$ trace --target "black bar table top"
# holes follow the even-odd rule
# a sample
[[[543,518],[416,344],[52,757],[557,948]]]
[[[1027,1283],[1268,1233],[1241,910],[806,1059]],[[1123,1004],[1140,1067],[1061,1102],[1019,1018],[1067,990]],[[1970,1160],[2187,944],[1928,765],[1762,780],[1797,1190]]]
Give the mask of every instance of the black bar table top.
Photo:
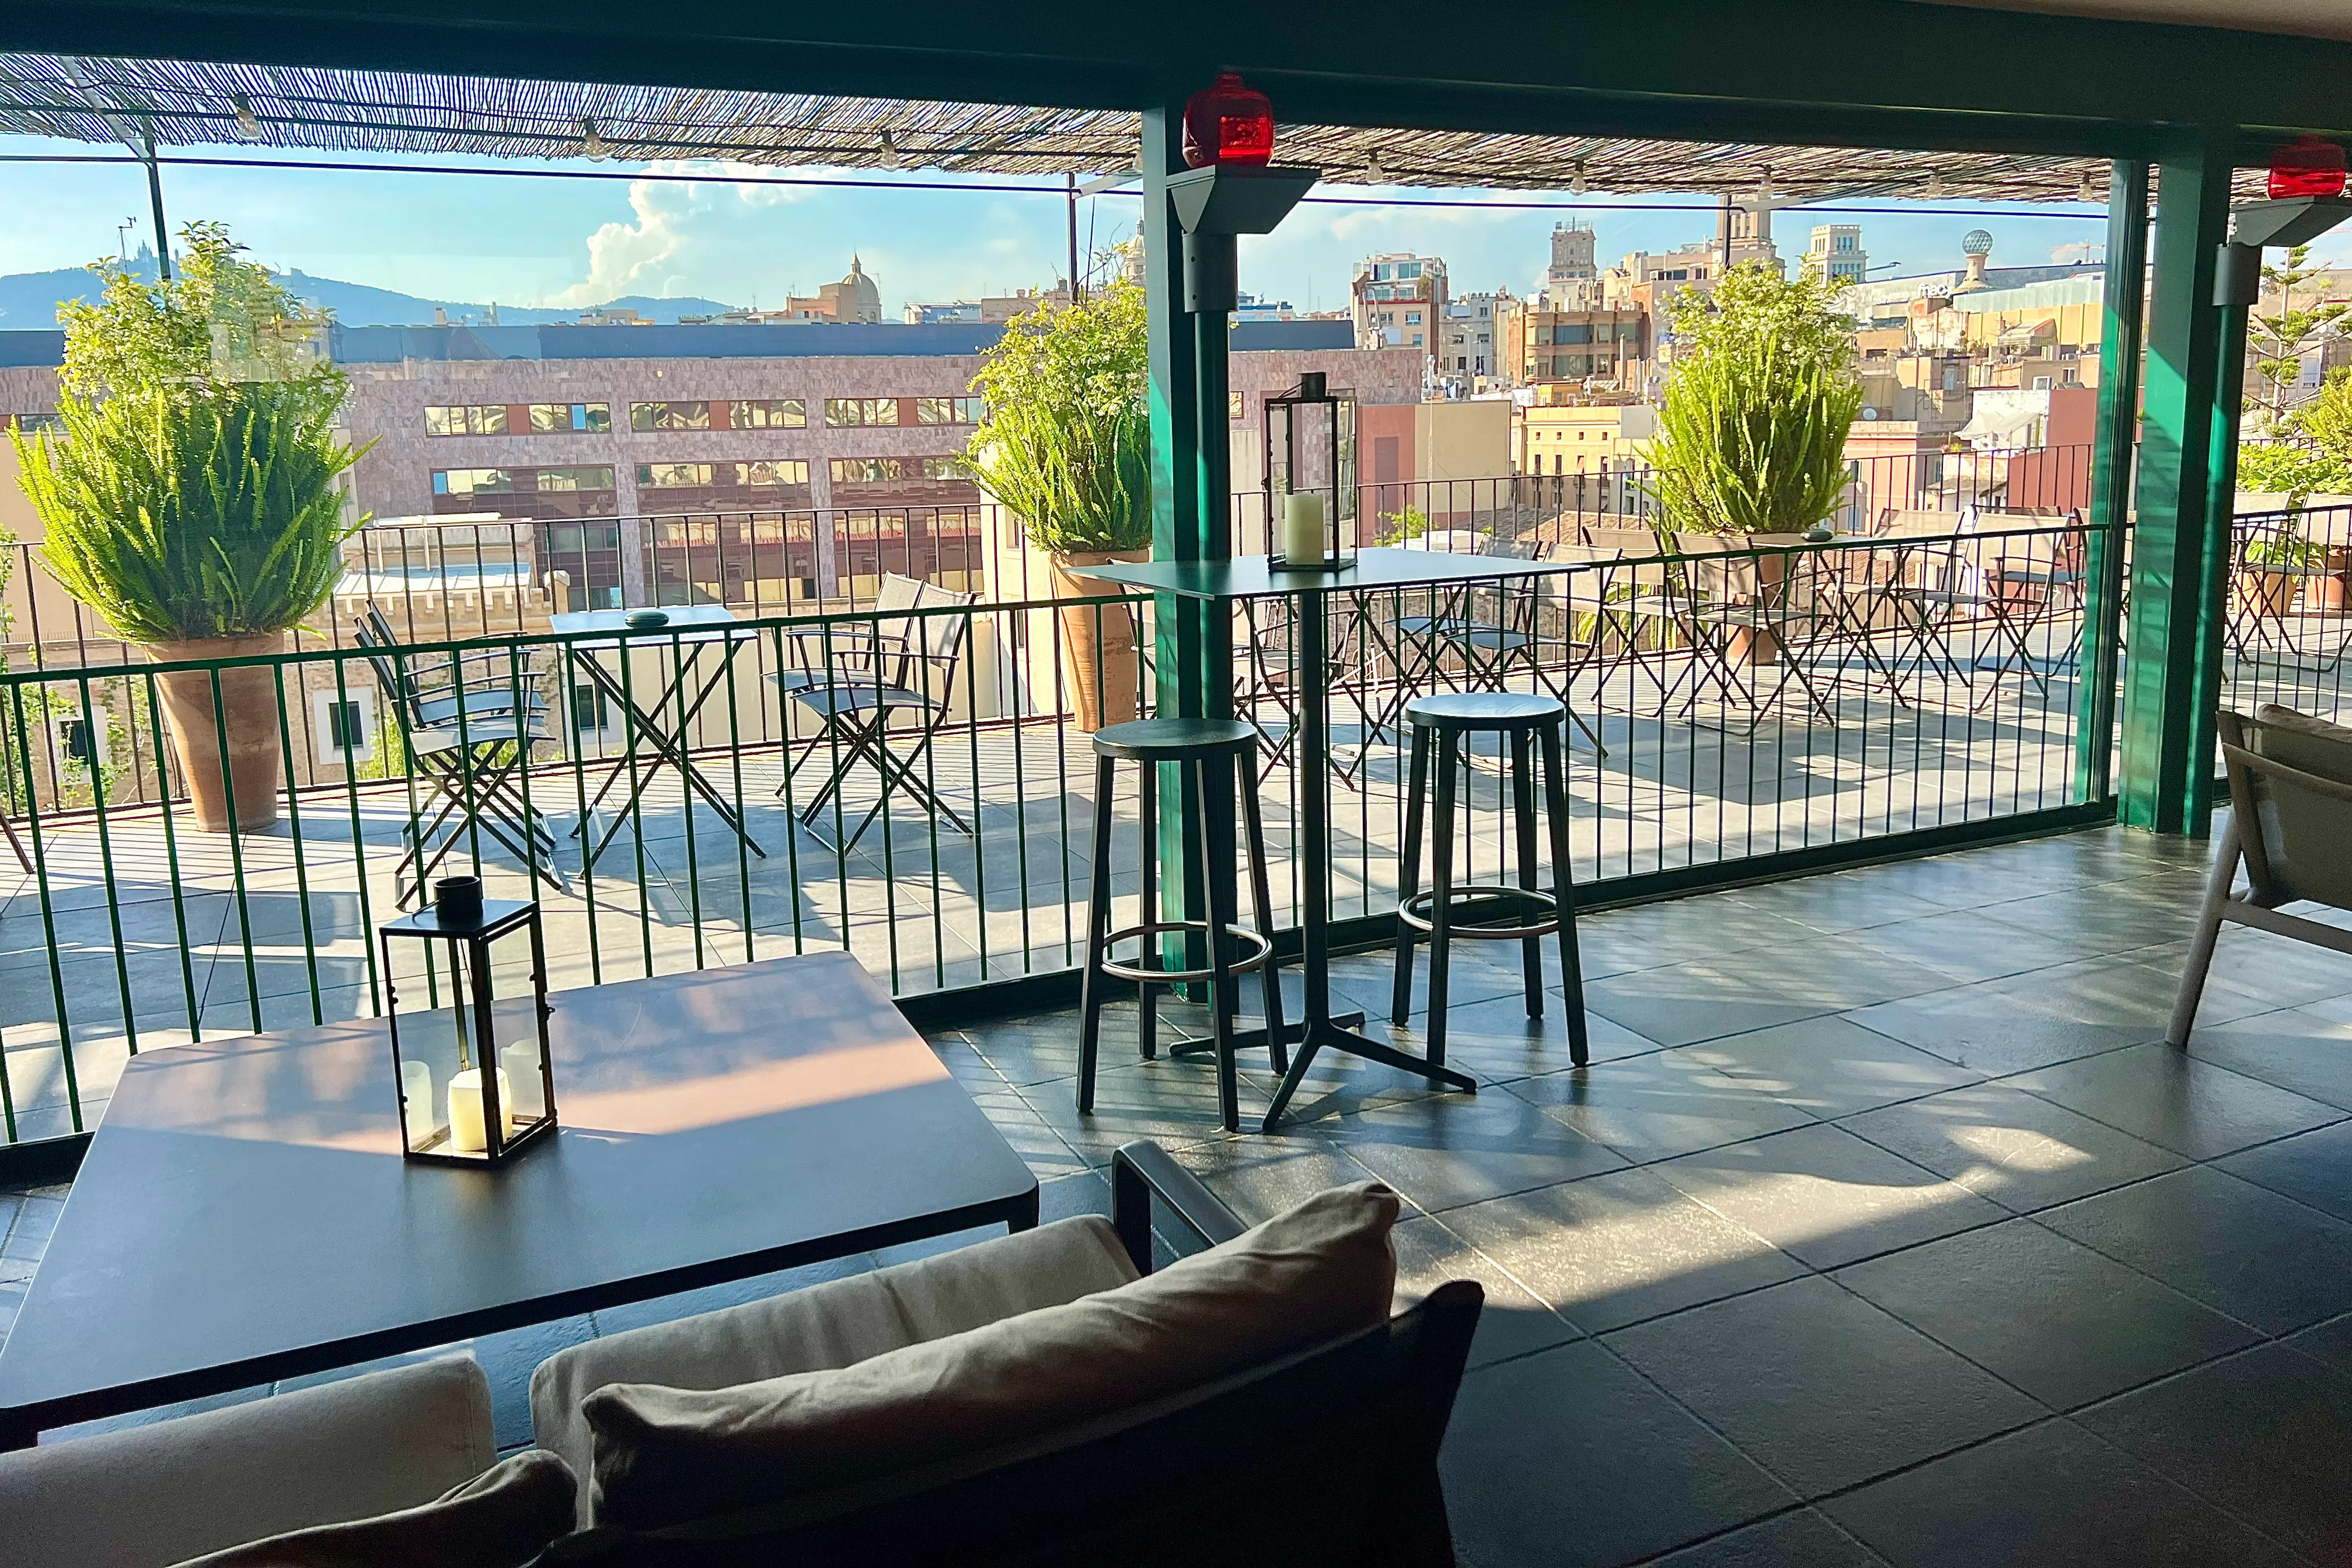
[[[1338,1050],[1422,1077],[1433,1087],[1475,1093],[1475,1080],[1437,1061],[1376,1041],[1334,1019],[1328,983],[1329,882],[1327,630],[1321,600],[1332,594],[1494,582],[1560,572],[1559,565],[1507,558],[1395,548],[1360,549],[1351,565],[1337,569],[1275,569],[1266,557],[1114,564],[1087,568],[1087,576],[1155,592],[1213,602],[1278,597],[1298,600],[1291,674],[1298,702],[1302,945],[1305,1015],[1289,1070],[1272,1099],[1262,1127],[1272,1133],[1320,1050]]]
[[[129,1062],[0,1357],[0,1447],[25,1447],[44,1428],[244,1387],[996,1221],[1024,1229],[1037,1215],[1036,1179],[854,957],[830,952],[551,993],[551,1036],[560,1133],[496,1170],[413,1164],[401,1156],[386,1024],[378,1018],[153,1050]]]

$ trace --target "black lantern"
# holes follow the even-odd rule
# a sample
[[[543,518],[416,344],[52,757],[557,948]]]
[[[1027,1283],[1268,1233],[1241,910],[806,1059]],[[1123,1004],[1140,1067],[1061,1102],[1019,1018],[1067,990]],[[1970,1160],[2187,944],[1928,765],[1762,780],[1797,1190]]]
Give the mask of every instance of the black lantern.
[[[436,905],[379,926],[404,1152],[411,1159],[476,1166],[501,1163],[556,1128],[556,1111],[550,1061],[543,939],[538,904],[482,900],[475,878],[446,880],[474,883],[470,897],[452,895],[445,883]],[[395,952],[418,946],[437,1005],[403,1011],[394,982]],[[527,939],[531,995],[498,998],[493,981],[496,956],[512,954]]]
[[[1328,393],[1325,372],[1303,372],[1297,386],[1288,392],[1263,399],[1263,465],[1270,566],[1279,570],[1339,570],[1355,564],[1358,495],[1356,481],[1356,406],[1352,396]]]

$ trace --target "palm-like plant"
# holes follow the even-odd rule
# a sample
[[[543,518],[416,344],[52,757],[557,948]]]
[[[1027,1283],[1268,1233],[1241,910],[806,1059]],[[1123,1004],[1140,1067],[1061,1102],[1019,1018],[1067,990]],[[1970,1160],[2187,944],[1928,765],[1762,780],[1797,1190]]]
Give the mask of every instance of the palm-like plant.
[[[1676,311],[1684,344],[1658,415],[1659,434],[1651,449],[1652,480],[1662,512],[1672,528],[1706,533],[1801,533],[1825,521],[1837,511],[1849,476],[1843,446],[1862,403],[1862,387],[1853,368],[1852,321],[1831,307],[1835,287],[1807,277],[1786,282],[1758,263],[1732,268],[1709,301],[1692,299]]]
[[[1130,550],[1150,545],[1151,536],[1149,419],[1145,397],[1148,361],[1143,295],[1139,287],[1121,281],[1067,308],[1030,311],[1011,322],[972,383],[985,400],[986,414],[969,443],[968,461],[995,497],[1023,518],[1032,544],[1058,555]]]
[[[60,399],[60,432],[15,437],[25,489],[47,528],[46,564],[62,586],[129,640],[154,643],[280,632],[299,625],[328,598],[341,572],[341,546],[359,524],[346,522],[336,480],[359,456],[335,436],[331,408],[310,388],[281,382],[240,383],[193,399],[164,391],[120,392],[100,402]]]

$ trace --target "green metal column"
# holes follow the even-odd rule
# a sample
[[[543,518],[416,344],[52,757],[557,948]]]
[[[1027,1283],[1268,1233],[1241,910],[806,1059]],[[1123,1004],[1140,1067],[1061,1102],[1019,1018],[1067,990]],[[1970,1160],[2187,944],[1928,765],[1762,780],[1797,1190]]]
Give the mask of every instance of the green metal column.
[[[2219,669],[2220,574],[2208,567],[2215,539],[2226,550],[2229,496],[2215,492],[2216,413],[2223,389],[2223,313],[2213,304],[2218,248],[2226,237],[2232,130],[2209,127],[2160,161],[2154,252],[2154,289],[2148,322],[2125,675],[2120,804],[2123,821],[2159,832],[2205,831],[2205,816],[2192,809],[2210,789],[2196,777],[2211,769],[2211,703]]]
[[[2105,799],[2115,791],[2113,776],[2119,618],[2122,598],[2125,531],[2131,516],[2132,465],[2137,441],[2147,256],[2148,167],[2143,163],[2117,161],[2112,168],[2090,520],[2094,526],[2086,549],[2084,616],[2077,703],[2075,798],[2085,802]]]
[[[2243,305],[2216,307],[2217,368],[2214,380],[2206,468],[2208,527],[2200,586],[2198,653],[2191,692],[2188,774],[2185,779],[2184,831],[2200,839],[2210,833],[2218,779],[2217,716],[2222,698],[2232,528],[2234,525],[2237,452],[2242,402],[2249,309]]]

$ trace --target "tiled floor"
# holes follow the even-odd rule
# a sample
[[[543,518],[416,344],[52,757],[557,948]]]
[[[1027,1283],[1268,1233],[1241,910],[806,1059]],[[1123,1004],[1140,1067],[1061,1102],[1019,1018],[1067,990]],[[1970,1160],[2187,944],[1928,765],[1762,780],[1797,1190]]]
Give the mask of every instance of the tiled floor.
[[[1217,1132],[1210,1068],[1197,1060],[1132,1062],[1115,1022],[1094,1115],[1073,1109],[1074,1025],[1067,1015],[969,1028],[934,1044],[1040,1175],[1048,1216],[1105,1207],[1104,1162],[1127,1139],[1157,1138],[1245,1216],[1265,1216],[1327,1183],[1379,1176],[1408,1200],[1398,1250],[1411,1289],[1465,1275],[1486,1284],[1489,1301],[1447,1444],[1447,1485],[1466,1564],[2251,1564],[2352,1562],[2352,961],[2241,930],[2224,936],[2197,1040],[2185,1057],[2159,1043],[2204,851],[2118,831],[2075,835],[1595,915],[1585,927],[1594,1064],[1570,1068],[1557,994],[1538,1024],[1524,1018],[1515,952],[1472,946],[1456,956],[1450,1049],[1481,1092],[1440,1097],[1391,1072],[1338,1061],[1318,1065],[1294,1125],[1276,1137]],[[479,1342],[508,1444],[528,1438],[520,1389],[539,1357],[583,1335],[791,1282],[770,1281]],[[0,1291],[37,1256],[55,1195],[16,1199]],[[1377,1016],[1389,991],[1385,956],[1344,959],[1339,985]]]

